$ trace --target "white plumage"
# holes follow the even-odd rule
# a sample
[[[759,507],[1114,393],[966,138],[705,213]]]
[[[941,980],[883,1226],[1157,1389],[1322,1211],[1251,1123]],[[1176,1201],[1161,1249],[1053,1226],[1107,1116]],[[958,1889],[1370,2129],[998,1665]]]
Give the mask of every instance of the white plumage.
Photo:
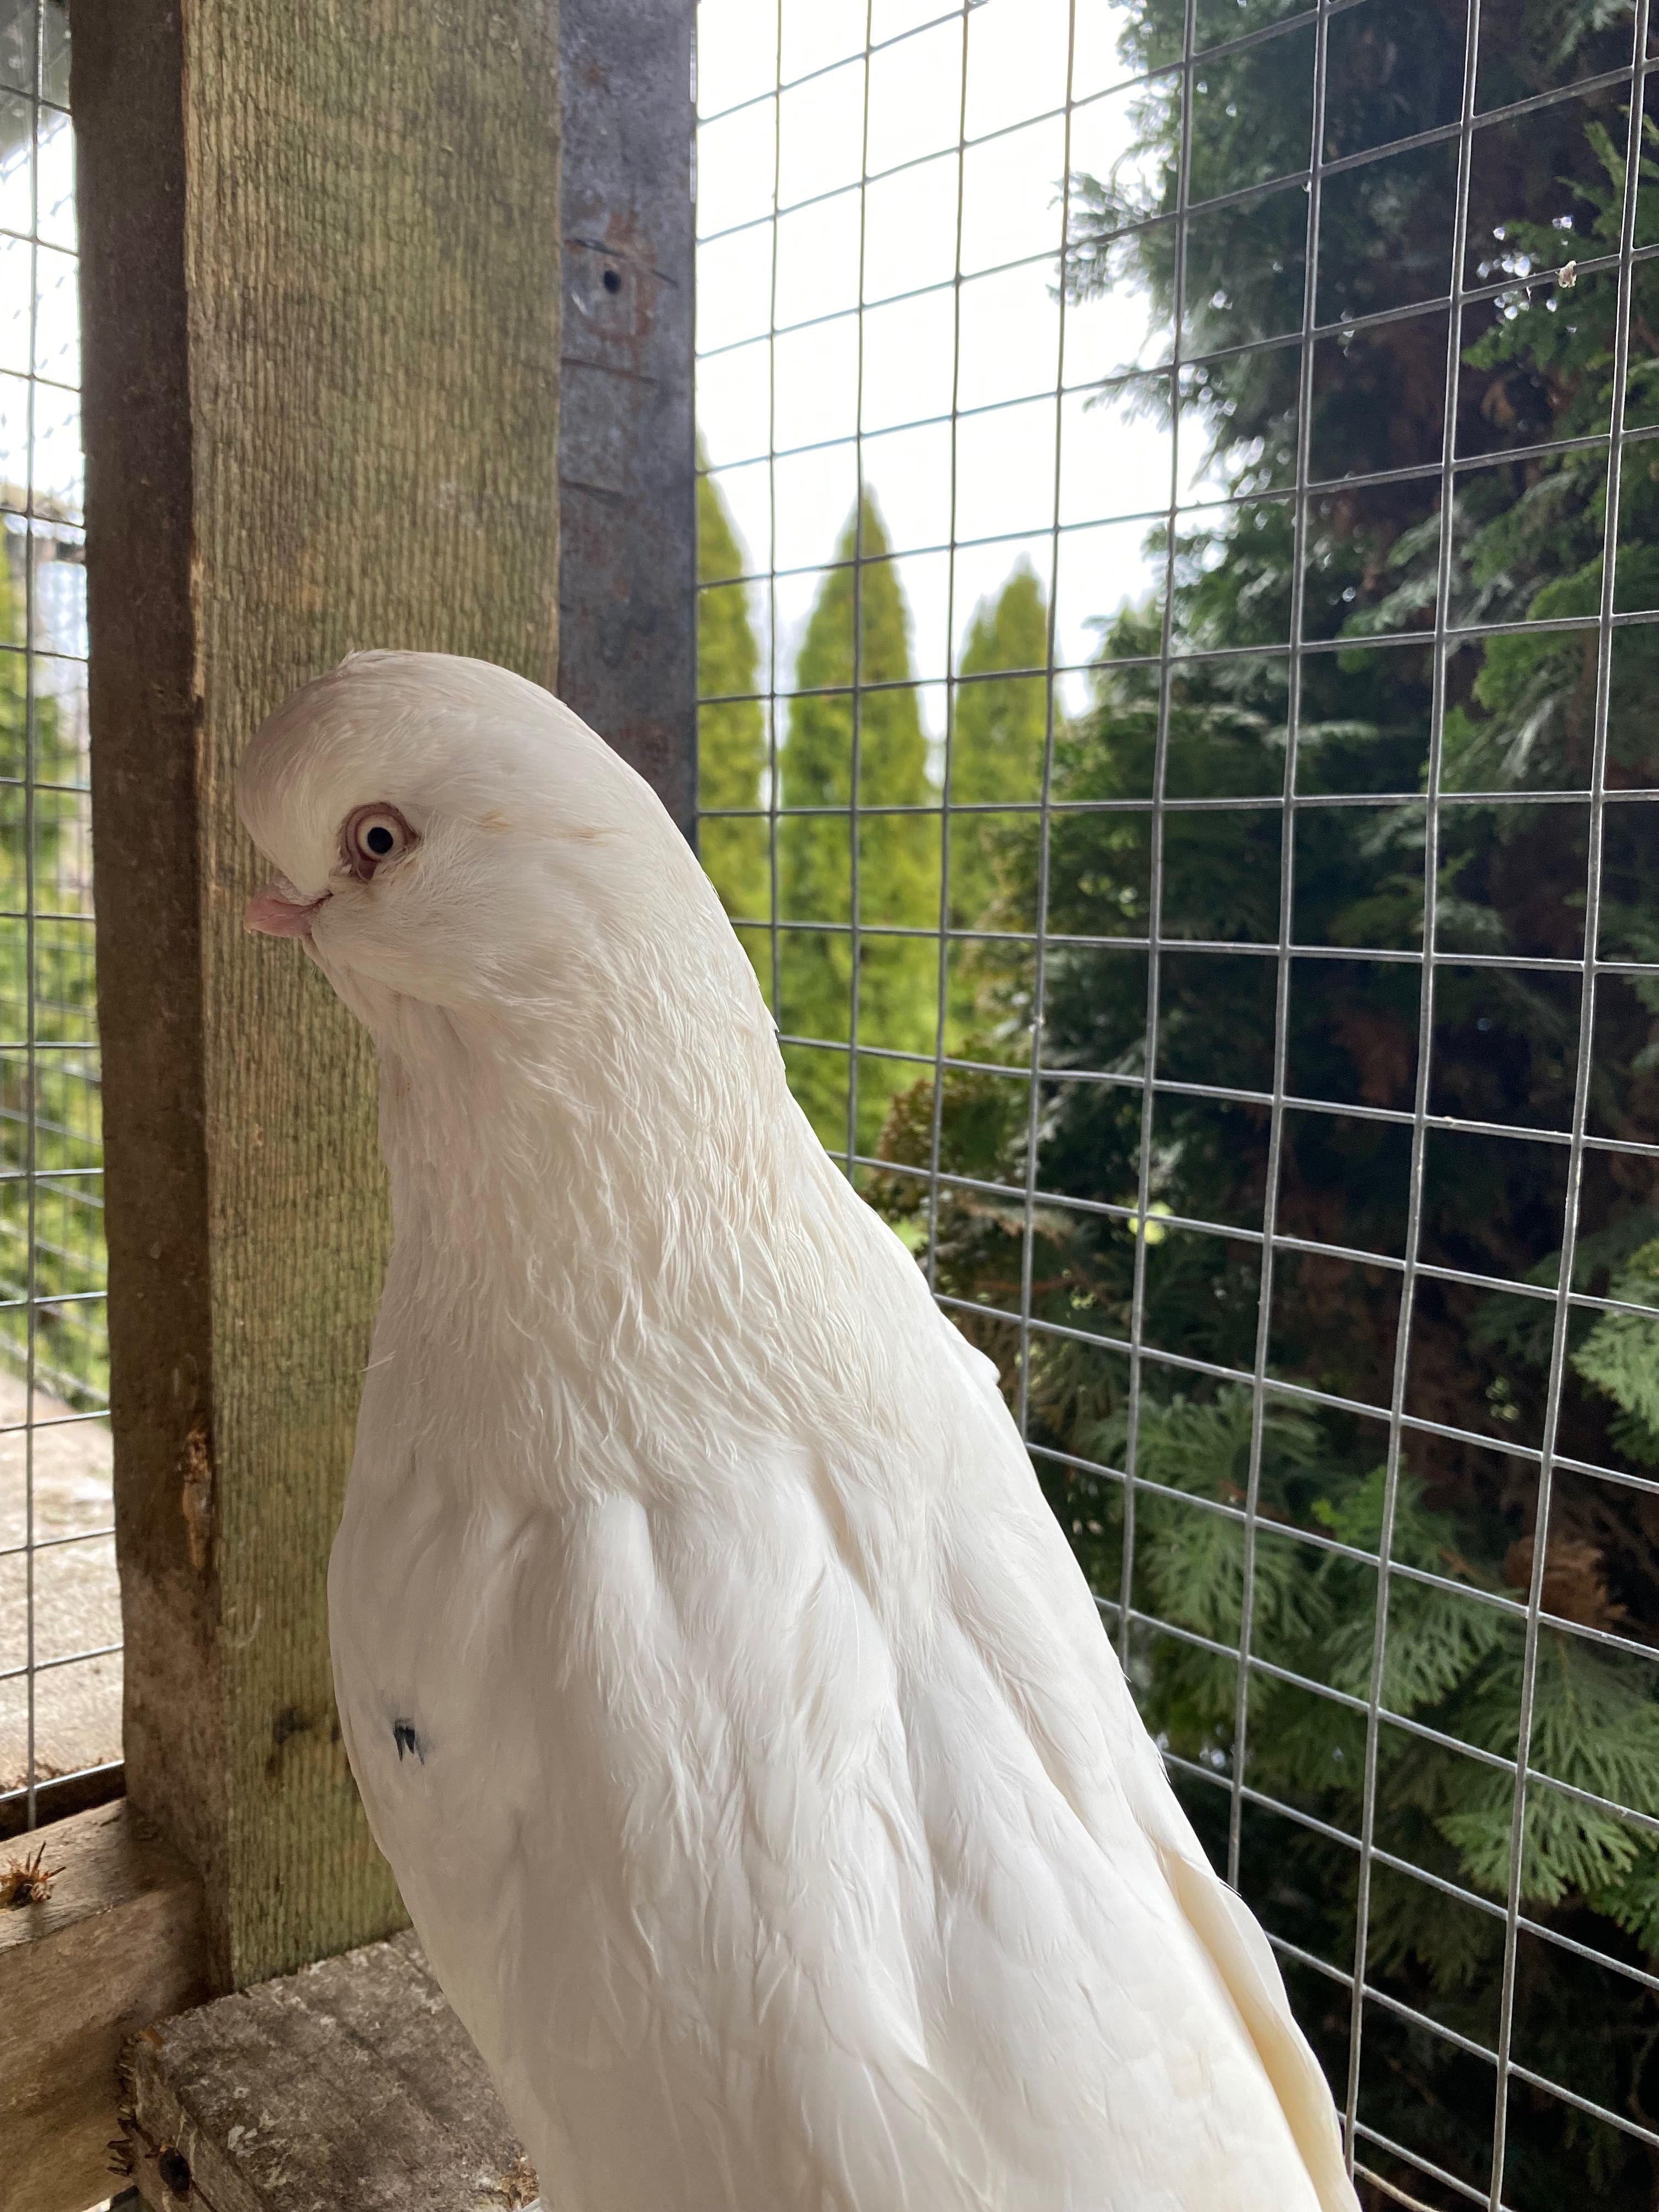
[[[1353,2206],[1331,2100],[1255,1922],[1206,1865],[984,1360],[939,1313],[909,1255],[835,1171],[788,1092],[769,1015],[711,887],[648,787],[556,701],[501,669],[436,655],[368,653],[303,689],[258,734],[241,769],[243,819],[283,879],[251,902],[249,926],[299,936],[376,1040],[396,1233],[329,1584],[334,1673],[346,1744],[370,1819],[441,1984],[492,2068],[555,2212],[1333,2212]]]

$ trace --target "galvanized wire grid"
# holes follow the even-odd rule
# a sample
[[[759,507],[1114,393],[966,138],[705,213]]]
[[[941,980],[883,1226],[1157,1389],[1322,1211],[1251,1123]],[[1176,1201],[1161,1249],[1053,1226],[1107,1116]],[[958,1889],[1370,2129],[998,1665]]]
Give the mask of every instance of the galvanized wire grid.
[[[1308,198],[1299,397],[1293,495],[1295,599],[1283,658],[1289,669],[1284,791],[1275,799],[1169,796],[1166,788],[1172,686],[1185,663],[1213,656],[1185,652],[1171,632],[1178,523],[1184,317],[1178,309],[1171,353],[1162,361],[1176,413],[1167,508],[1138,519],[1168,530],[1161,651],[1139,665],[1156,669],[1159,688],[1156,765],[1151,797],[1111,799],[1110,807],[1151,816],[1151,927],[1145,939],[1053,936],[1048,930],[1049,843],[1060,680],[1076,671],[1056,640],[1061,544],[1085,524],[1066,517],[1066,303],[1060,296],[1046,605],[1049,628],[1047,665],[1014,673],[1042,678],[1047,719],[1041,795],[994,810],[1036,815],[1040,861],[1035,934],[996,933],[1004,940],[1029,944],[1035,968],[1024,1187],[951,1175],[939,1165],[944,1078],[952,1071],[1010,1076],[1006,1065],[953,1059],[946,1051],[946,994],[951,945],[988,933],[952,928],[948,879],[951,815],[966,810],[949,796],[956,711],[965,678],[947,656],[938,797],[925,805],[877,805],[860,798],[860,750],[866,703],[884,684],[865,678],[862,591],[854,591],[850,802],[842,809],[790,807],[780,789],[781,717],[805,694],[787,681],[779,589],[836,564],[814,562],[809,569],[778,565],[775,555],[779,463],[817,450],[811,442],[780,446],[775,365],[779,337],[831,322],[842,311],[780,323],[782,130],[772,133],[772,203],[767,212],[720,230],[702,229],[702,249],[740,233],[770,234],[771,305],[763,337],[716,343],[700,353],[700,376],[742,348],[765,348],[768,397],[750,456],[766,467],[772,536],[754,547],[744,581],[762,613],[763,678],[757,693],[707,695],[706,704],[757,703],[765,718],[766,770],[759,805],[704,809],[702,820],[756,820],[763,823],[770,862],[770,912],[739,917],[752,949],[760,932],[769,939],[772,1005],[781,1004],[781,949],[784,936],[803,927],[851,939],[851,1002],[846,1037],[784,1034],[785,1047],[843,1054],[849,1071],[842,1158],[855,1179],[862,1170],[926,1179],[930,1225],[936,1225],[943,1192],[977,1193],[1024,1208],[1024,1237],[1018,1310],[941,1299],[978,1317],[1000,1317],[1018,1331],[1023,1355],[1036,1336],[1069,1337],[1126,1354],[1130,1368],[1128,1438],[1121,1469],[1032,1446],[1050,1459],[1121,1483],[1124,1512],[1124,1579],[1117,1595],[1101,1596],[1127,1662],[1131,1632],[1176,1637],[1238,1661],[1235,1752],[1227,1773],[1176,1759],[1194,1784],[1227,1793],[1230,1875],[1238,1876],[1241,1824],[1247,1807],[1261,1806],[1354,1853],[1359,1875],[1357,1939],[1351,1965],[1340,1968],[1274,1936],[1282,1953],[1348,1993],[1351,2022],[1346,2079],[1334,2082],[1352,2166],[1382,2197],[1407,2205],[1421,2201],[1404,2181],[1501,2212],[1511,2084],[1544,2090],[1605,2126],[1659,2150],[1659,2134],[1519,2064],[1511,2049],[1518,1948],[1522,1935],[1659,1994],[1659,1981],[1627,1962],[1608,1958],[1522,1911],[1520,1842],[1529,1792],[1560,1791],[1652,1835],[1659,1821],[1537,1773],[1528,1763],[1540,1626],[1650,1659],[1651,1646],[1544,1608],[1545,1543],[1535,1545],[1525,1600],[1462,1584],[1392,1557],[1403,1444],[1413,1434],[1432,1434],[1498,1453],[1536,1472],[1536,1527],[1547,1528],[1551,1487],[1558,1470],[1659,1498],[1659,1482],[1629,1471],[1567,1456],[1557,1448],[1570,1313],[1652,1310],[1434,1264],[1421,1251],[1425,1149],[1431,1132],[1455,1128],[1463,1133],[1553,1144],[1565,1152],[1566,1193],[1559,1284],[1571,1285],[1577,1233],[1581,1166],[1589,1151],[1659,1158],[1659,1148],[1593,1133],[1587,1126],[1597,991],[1601,978],[1659,975],[1659,967],[1597,957],[1601,850],[1607,807],[1659,799],[1659,791],[1607,789],[1609,684],[1614,634],[1650,614],[1615,612],[1613,534],[1606,538],[1599,611],[1542,623],[1502,622],[1454,626],[1451,617],[1453,530],[1442,527],[1432,627],[1372,639],[1428,647],[1433,685],[1425,791],[1339,794],[1310,793],[1297,788],[1297,749],[1304,667],[1309,655],[1342,649],[1346,641],[1304,639],[1302,606],[1310,503],[1334,486],[1315,477],[1310,448],[1315,346],[1343,332],[1440,311],[1447,317],[1442,459],[1433,466],[1346,479],[1349,489],[1417,477],[1437,483],[1443,518],[1451,514],[1455,483],[1490,455],[1460,456],[1455,435],[1467,308],[1499,295],[1514,280],[1476,286],[1467,281],[1471,167],[1477,133],[1559,100],[1613,86],[1640,112],[1647,65],[1649,0],[1639,0],[1629,64],[1597,79],[1573,82],[1512,107],[1480,111],[1477,105],[1482,0],[1468,0],[1461,110],[1455,122],[1332,161],[1325,155],[1326,82],[1331,21],[1367,0],[1322,0],[1216,52],[1315,28],[1312,132],[1303,182]],[[1216,1221],[1169,1220],[1170,1226],[1233,1239],[1261,1251],[1261,1290],[1254,1364],[1247,1371],[1144,1341],[1147,1236],[1138,1237],[1131,1333],[1126,1340],[1067,1328],[1032,1310],[1037,1208],[1073,1209],[1115,1218],[1132,1227],[1152,1218],[1154,1115],[1158,1098],[1170,1094],[1264,1108],[1270,1119],[1266,1209],[1260,1230]],[[1375,1554],[1310,1531],[1295,1531],[1299,1541],[1374,1565],[1378,1575],[1370,1697],[1359,1698],[1289,1673],[1252,1652],[1252,1599],[1265,1413],[1273,1398],[1321,1406],[1376,1424],[1386,1437],[1385,1510]],[[1249,1386],[1253,1398],[1249,1480],[1242,1504],[1180,1495],[1183,1504],[1242,1523],[1246,1594],[1237,1651],[1140,1610],[1131,1602],[1137,1498],[1159,1486],[1136,1474],[1143,1379],[1150,1366]],[[1595,750],[1589,791],[1469,792],[1442,787],[1448,662],[1463,643],[1523,629],[1575,630],[1595,641]],[[1454,964],[1573,975],[1581,985],[1575,1098],[1570,1129],[1551,1131],[1453,1120],[1431,1111],[1436,981]],[[1583,961],[1453,951],[1437,940],[1437,847],[1450,808],[1503,805],[1589,806],[1589,839]],[[1316,321],[1322,198],[1329,177],[1420,145],[1441,143],[1456,150],[1456,206],[1449,289],[1438,296],[1340,324]],[[1443,1281],[1534,1299],[1553,1308],[1547,1416],[1537,1446],[1476,1433],[1407,1410],[1414,1292],[1419,1282]],[[1391,1583],[1455,1589],[1501,1611],[1524,1628],[1524,1664],[1518,1757],[1516,1760],[1441,1735],[1424,1723],[1389,1713],[1382,1703]],[[1425,807],[1428,845],[1425,866],[1422,951],[1298,944],[1292,936],[1296,841],[1291,825],[1307,809],[1413,803]],[[1415,1102],[1411,1110],[1297,1096],[1289,1087],[1288,1006],[1293,959],[1409,962],[1421,970]],[[1392,1850],[1376,1825],[1376,1769],[1382,1732],[1387,1726],[1455,1752],[1513,1780],[1513,1872],[1502,1905],[1422,1869]],[[1379,1988],[1366,1972],[1373,1868],[1407,1875],[1504,1925],[1499,2031],[1494,2048],[1452,2030]],[[1351,1401],[1272,1374],[1268,1367],[1274,1267],[1289,1251],[1393,1270],[1402,1286],[1392,1389],[1386,1409]],[[1287,1112],[1340,1115],[1389,1123],[1411,1131],[1409,1192],[1403,1255],[1386,1257],[1287,1233],[1279,1224],[1279,1157]],[[1409,2022],[1421,2034],[1485,2061],[1492,2073],[1490,2179],[1477,2187],[1368,2125],[1361,2107],[1361,2057],[1368,2011],[1382,2009]],[[1208,809],[1276,811],[1283,823],[1277,940],[1259,945],[1165,939],[1161,896],[1165,822],[1181,813]],[[1168,943],[1182,952],[1255,957],[1273,963],[1277,981],[1271,1088],[1176,1081],[1158,1073],[1160,963]],[[1366,1735],[1364,1816],[1357,1838],[1249,1785],[1249,1687],[1253,1676],[1294,1682],[1362,1716]],[[1108,945],[1147,956],[1145,1074],[1043,1064],[1044,1006],[1048,955],[1056,946]],[[952,657],[964,608],[957,601],[957,555],[994,541],[957,538],[957,441],[967,412],[961,406],[963,157],[976,142],[968,136],[968,50],[978,0],[955,10],[915,9],[897,28],[863,0],[864,155],[859,198],[860,302],[866,301],[871,64],[906,41],[960,22],[963,64],[957,149],[957,265],[949,283],[921,286],[953,300],[951,397],[948,414],[920,415],[901,428],[948,422],[951,453],[950,526],[945,537],[907,554],[943,556],[947,562],[946,629]],[[1138,1190],[1133,1204],[1085,1200],[1042,1188],[1037,1139],[1042,1084],[1107,1083],[1142,1094]],[[939,824],[941,890],[937,933],[875,923],[860,916],[859,823],[872,815],[930,814]],[[938,1018],[933,1053],[902,1053],[860,1038],[859,945],[875,938],[938,935]],[[780,828],[793,814],[841,812],[849,824],[851,916],[848,920],[779,914]],[[858,1140],[859,1069],[869,1061],[909,1063],[913,1078],[933,1077],[932,1159],[926,1170],[897,1167],[860,1152]],[[1615,273],[1618,318],[1612,418],[1608,435],[1574,442],[1607,453],[1608,513],[1617,514],[1626,448],[1656,433],[1625,428],[1626,373],[1630,352],[1632,268],[1646,252],[1635,247],[1640,131],[1630,131],[1617,252],[1578,264],[1579,276]],[[1198,50],[1195,0],[1188,0],[1181,60],[1154,74],[1176,82],[1182,118],[1176,215],[1176,300],[1184,300],[1186,240],[1190,217],[1203,210],[1189,196],[1194,81],[1206,57]],[[1054,83],[1047,112],[1066,118],[1065,182],[1056,191],[1052,241],[1040,258],[1056,270],[1069,232],[1073,66],[1081,16],[1073,0],[1065,79]],[[774,70],[773,81],[735,100],[704,70],[699,95],[703,127],[771,106],[805,82]],[[864,306],[858,307],[858,408],[851,441],[861,517],[851,568],[865,562]],[[787,18],[806,0],[778,0],[775,55],[782,56]],[[1025,1425],[1030,1358],[1020,1358],[1019,1416]],[[982,418],[1019,402],[1003,401],[972,411]],[[1235,201],[1267,192],[1261,184],[1227,197]],[[1379,2172],[1376,2154],[1391,2161],[1389,2175]]]
[[[0,588],[0,1820],[9,1833],[72,1806],[74,1786],[106,1787],[118,1771],[119,1636],[107,1445],[107,1371],[99,1058],[94,1000],[85,677],[86,643],[73,143],[69,116],[69,24],[63,0],[6,0],[0,7],[0,514],[5,562]]]

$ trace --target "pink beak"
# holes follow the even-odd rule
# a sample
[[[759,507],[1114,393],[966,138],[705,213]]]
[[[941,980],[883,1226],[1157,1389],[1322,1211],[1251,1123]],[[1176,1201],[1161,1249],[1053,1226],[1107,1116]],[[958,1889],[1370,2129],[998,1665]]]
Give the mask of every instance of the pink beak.
[[[307,902],[286,878],[278,877],[253,894],[245,909],[243,926],[246,932],[279,937],[309,938],[313,921],[329,894]]]

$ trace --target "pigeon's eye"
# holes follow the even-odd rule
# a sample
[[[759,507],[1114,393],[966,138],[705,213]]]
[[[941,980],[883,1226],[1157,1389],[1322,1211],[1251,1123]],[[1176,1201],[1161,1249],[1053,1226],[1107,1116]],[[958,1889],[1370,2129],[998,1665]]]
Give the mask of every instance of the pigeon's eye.
[[[346,866],[361,879],[368,880],[380,866],[398,858],[417,841],[398,808],[380,803],[358,808],[349,817],[342,830],[342,853]]]

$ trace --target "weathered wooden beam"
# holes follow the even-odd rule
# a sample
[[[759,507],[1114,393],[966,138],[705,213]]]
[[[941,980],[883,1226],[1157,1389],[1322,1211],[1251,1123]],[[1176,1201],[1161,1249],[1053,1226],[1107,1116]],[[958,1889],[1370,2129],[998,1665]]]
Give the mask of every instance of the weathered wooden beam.
[[[122,2045],[137,2031],[198,2002],[208,1993],[200,1884],[184,1863],[130,1807],[119,1802],[75,1816],[0,1851],[0,1863],[39,1846],[57,1874],[44,1900],[0,1910],[0,2212],[78,2212],[110,2192],[110,2141],[117,2136],[118,2063]]]
[[[695,695],[696,551],[693,399],[692,8],[687,0],[562,0],[565,264],[561,455],[562,526],[560,696],[649,781],[689,836],[696,811]]]
[[[406,1934],[217,2002],[142,2035],[129,2051],[132,2172],[144,2203],[167,2212],[193,2204],[206,2212],[499,2212],[533,2202],[535,2187],[476,2048],[442,1998],[413,1939]]]
[[[98,955],[104,1060],[116,1511],[127,1649],[125,1726],[128,1790],[202,1870],[214,1985],[237,1987],[398,1926],[401,1906],[357,1806],[334,1721],[325,1623],[325,1567],[345,1474],[386,1231],[367,1047],[305,961],[243,939],[239,918],[257,863],[233,815],[232,766],[259,720],[291,688],[357,646],[424,647],[488,657],[551,684],[556,671],[559,119],[556,0],[437,0],[420,7],[76,0],[72,94],[79,135]]]

